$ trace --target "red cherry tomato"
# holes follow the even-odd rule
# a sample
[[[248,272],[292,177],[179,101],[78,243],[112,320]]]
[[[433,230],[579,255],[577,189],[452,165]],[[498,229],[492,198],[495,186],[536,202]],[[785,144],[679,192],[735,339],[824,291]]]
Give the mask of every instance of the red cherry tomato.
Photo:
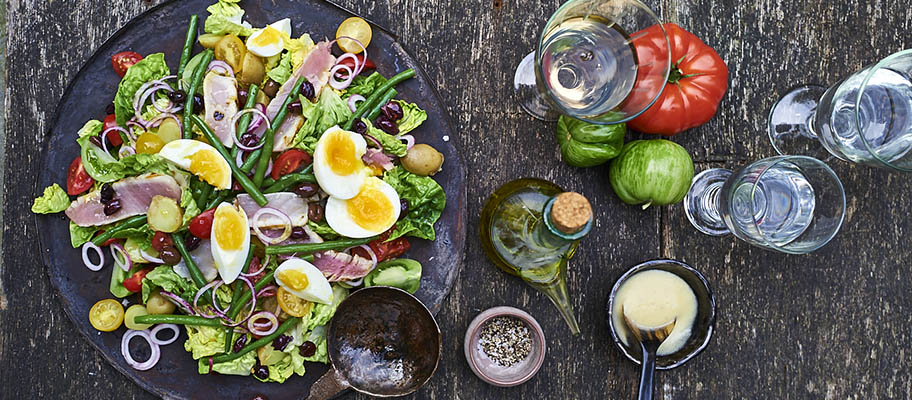
[[[124,239],[112,238],[111,238],[102,243],[101,247],[108,246],[114,243],[118,243]],[[97,231],[95,235],[96,237],[104,233],[105,230],[101,230]]]
[[[131,276],[123,281],[123,286],[131,292],[136,293],[142,291],[142,281],[148,272],[150,272],[150,269],[143,269],[136,272]]]
[[[278,180],[281,176],[293,173],[303,166],[306,166],[311,164],[313,160],[311,155],[304,151],[299,149],[292,149],[284,152],[278,156],[274,164],[271,175],[273,179]]]
[[[113,70],[121,77],[125,76],[127,69],[143,59],[143,57],[138,53],[131,51],[125,51],[113,55],[111,58]]]
[[[189,230],[191,234],[201,239],[206,239],[210,238],[214,216],[215,208],[213,208],[203,212],[192,219],[189,225]]]
[[[114,146],[120,146],[123,142],[122,138],[119,132],[115,131],[109,131],[106,136],[108,141]],[[107,130],[112,127],[117,127],[116,118],[114,114],[108,114],[104,120],[103,130]]]
[[[368,243],[368,245],[374,252],[379,262],[398,257],[408,251],[410,247],[410,243],[404,236],[391,241],[387,241],[394,227],[381,235],[380,237]],[[353,249],[353,253],[365,256],[365,258],[370,258],[363,249],[360,251],[364,252],[360,254]]]
[[[355,61],[350,58],[347,57],[338,64],[349,66],[354,72],[355,65]],[[376,67],[374,63],[369,59],[367,59],[363,69],[361,70],[375,69]],[[365,59],[363,54],[360,53],[356,55],[359,64],[363,63]]]
[[[95,181],[89,175],[81,162],[81,157],[77,156],[71,163],[68,169],[67,182],[67,194],[72,195],[78,195],[91,188]]]

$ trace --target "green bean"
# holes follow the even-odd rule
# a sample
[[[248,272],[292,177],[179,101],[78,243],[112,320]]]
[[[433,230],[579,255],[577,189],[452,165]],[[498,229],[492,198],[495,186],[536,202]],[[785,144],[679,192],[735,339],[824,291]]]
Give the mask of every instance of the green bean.
[[[163,324],[165,323],[183,325],[207,326],[214,327],[222,327],[224,326],[219,318],[207,318],[199,316],[195,316],[175,314],[148,314],[134,317],[134,322],[142,324]]]
[[[240,168],[245,174],[249,173],[257,163],[263,151],[263,147],[261,147],[251,152],[250,152],[246,160],[245,159]]]
[[[105,231],[97,236],[92,241],[94,245],[101,246],[106,241],[118,233],[125,230],[139,227],[146,223],[146,215],[138,215],[127,219],[119,225]]]
[[[229,313],[233,310],[240,308],[239,302],[242,292],[246,287],[245,282],[239,279],[234,282],[232,290],[232,300],[230,304]],[[232,327],[226,327],[225,330],[226,337],[225,344],[225,353],[229,353],[232,349],[233,329]],[[254,256],[254,248],[250,247],[243,271],[249,271],[249,267]]]
[[[208,210],[220,204],[230,196],[232,191],[230,190],[222,190],[217,197],[209,201],[206,205],[205,210]]]
[[[252,181],[240,169],[232,159],[231,161],[230,155],[218,138],[214,134],[211,129],[199,116],[191,115],[190,120],[198,126],[212,146],[227,160],[235,178],[241,186],[254,200],[261,207],[266,205],[268,201],[258,187],[254,185]]]
[[[377,238],[375,237],[360,239],[345,239],[333,241],[329,241],[320,243],[310,243],[296,244],[277,246],[269,246],[265,248],[265,254],[270,255],[298,253],[312,253],[320,251],[333,250],[342,250],[351,247],[366,244]]]
[[[265,174],[266,170],[271,159],[275,136],[274,132],[281,126],[288,112],[288,107],[299,95],[301,87],[306,80],[302,75],[296,82],[289,96],[286,98],[271,124],[271,129],[267,129],[265,133],[263,149],[257,164],[253,182],[257,187],[261,187]]]
[[[276,338],[284,333],[299,321],[300,317],[291,317],[280,325],[274,333],[263,337],[247,345],[240,351],[236,353],[224,354],[213,357],[210,359],[214,363],[219,363],[232,361],[271,342]]]
[[[239,139],[248,129],[251,118],[250,113],[245,113],[239,118],[234,140],[239,141]],[[248,90],[247,100],[244,106],[243,110],[254,108],[256,104],[256,99],[259,89],[257,85],[251,84]],[[235,160],[240,149],[236,144],[232,149],[231,155],[233,156],[232,160]]]
[[[196,264],[191,257],[185,243],[183,234],[175,233],[173,235],[172,233],[174,245],[183,258],[187,266],[188,272],[197,289],[204,287],[207,283],[206,279]],[[207,298],[204,294],[203,299]]]
[[[214,188],[209,184],[204,182],[203,187],[197,199],[196,203],[198,207],[204,206],[208,201],[212,193]]]
[[[229,309],[227,315],[232,321],[237,317],[241,310],[252,298],[252,293],[245,290],[237,302],[240,306],[236,308]],[[258,280],[254,286],[255,292],[258,292],[274,281],[275,270],[266,273],[263,277]]]
[[[398,93],[395,89],[391,88],[385,93],[381,99],[371,111],[367,116],[367,120],[373,121],[381,112],[383,107],[393,99]]]
[[[187,64],[191,58],[193,46],[197,38],[199,17],[196,15],[191,15],[184,46],[182,51],[178,69],[176,74],[178,83],[180,81]]]
[[[266,188],[264,191],[265,194],[280,192],[285,190],[289,187],[304,182],[315,183],[316,181],[314,175],[310,172],[313,166],[309,166],[300,172],[286,175],[283,176],[268,186],[264,184]]]
[[[379,87],[363,102],[359,105],[349,121],[345,124],[344,129],[346,130],[350,130],[354,122],[363,116],[367,110],[371,110],[375,106],[377,101],[391,88],[403,81],[411,78],[415,76],[415,70],[409,68],[392,77],[385,83]]]
[[[203,53],[201,62],[196,68],[192,76],[192,77],[184,105],[184,112],[183,125],[184,129],[183,136],[184,139],[192,139],[192,131],[190,123],[190,119],[193,115],[193,97],[195,94],[202,81],[209,64],[212,60],[213,56],[212,50],[208,49]],[[209,138],[210,143],[214,141]],[[215,141],[221,143],[217,138]]]

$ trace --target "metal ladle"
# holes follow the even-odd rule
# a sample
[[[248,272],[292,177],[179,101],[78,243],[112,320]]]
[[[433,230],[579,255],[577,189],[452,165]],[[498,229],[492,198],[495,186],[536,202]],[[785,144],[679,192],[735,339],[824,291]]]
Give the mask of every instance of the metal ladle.
[[[343,390],[351,388],[359,392],[378,397],[391,397],[409,394],[417,390],[428,381],[435,371],[440,357],[442,342],[441,332],[433,316],[421,302],[406,291],[390,287],[370,287],[355,291],[340,304],[328,327],[327,336],[327,352],[332,368],[312,386],[308,400],[328,400]]]

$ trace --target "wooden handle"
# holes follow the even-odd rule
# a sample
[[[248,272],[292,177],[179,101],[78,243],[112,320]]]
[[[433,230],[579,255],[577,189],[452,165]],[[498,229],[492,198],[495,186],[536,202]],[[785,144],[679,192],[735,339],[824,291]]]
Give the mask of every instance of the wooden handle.
[[[342,381],[334,369],[330,369],[320,378],[312,386],[307,400],[328,400],[342,391],[348,388],[348,384]]]

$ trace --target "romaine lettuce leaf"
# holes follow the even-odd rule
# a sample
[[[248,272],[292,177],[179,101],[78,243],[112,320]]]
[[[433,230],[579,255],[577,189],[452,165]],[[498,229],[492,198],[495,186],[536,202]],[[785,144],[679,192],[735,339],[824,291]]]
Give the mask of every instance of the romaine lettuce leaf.
[[[399,131],[399,135],[405,134],[415,129],[423,123],[427,118],[427,113],[415,104],[399,100],[395,100],[402,108],[404,116],[397,122]]]
[[[182,192],[180,206],[183,211],[182,227],[187,227],[193,218],[200,214],[201,211],[195,201],[189,187],[182,188]]]
[[[219,0],[218,2],[208,7],[207,10],[210,14],[206,19],[204,25],[204,32],[219,35],[232,34],[245,37],[250,35],[255,31],[249,23],[242,20],[244,14],[244,10],[236,4],[240,0]]]
[[[301,95],[300,99],[302,106],[302,114],[305,118],[305,122],[296,134],[292,146],[303,149],[312,153],[313,151],[313,145],[326,130],[336,125],[340,125],[347,121],[352,117],[352,113],[347,104],[335,91],[325,87],[321,92],[319,99],[314,104]]]
[[[434,228],[434,224],[439,218],[446,204],[446,197],[442,188],[432,178],[419,176],[406,171],[400,166],[398,166],[392,170],[386,172],[383,179],[395,189],[401,198],[406,199],[409,203],[409,211],[396,224],[396,228],[388,240],[392,240],[402,236],[411,236],[430,240],[434,240],[436,236]]]
[[[148,273],[142,283],[142,301],[145,303],[148,299],[149,295],[157,288],[170,292],[183,297],[192,297],[195,293],[195,288],[191,282],[176,274],[171,266],[163,265],[157,267]]]
[[[251,374],[251,370],[254,366],[256,362],[256,352],[250,352],[235,360],[226,362],[213,364],[212,371],[225,375],[234,375],[247,376]],[[207,357],[198,360],[198,374],[208,374],[210,369]]]
[[[161,78],[170,74],[170,71],[165,61],[164,54],[160,53],[155,53],[147,56],[137,63],[129,68],[120,83],[114,99],[115,109],[116,121],[119,126],[125,126],[126,122],[134,115],[133,100],[137,90],[144,84],[150,81]]]
[[[38,214],[46,214],[57,213],[66,210],[70,204],[69,196],[66,193],[58,184],[55,183],[45,188],[42,196],[34,199],[31,211]]]
[[[282,55],[278,63],[266,73],[267,77],[280,84],[284,84],[289,78],[292,72],[291,53],[285,51]]]
[[[133,294],[123,286],[123,281],[144,267],[144,264],[134,263],[133,268],[129,271],[124,271],[123,269],[116,266],[112,266],[112,274],[109,289],[114,296],[118,298],[123,298]]]
[[[188,338],[184,345],[185,350],[191,353],[193,358],[197,359],[218,354],[224,350],[225,330],[221,328],[204,326],[191,326],[187,325],[186,327]]]
[[[69,227],[71,243],[74,248],[78,248],[90,240],[98,230],[103,227],[93,226],[83,227],[79,226],[72,221],[69,222]]]
[[[350,86],[346,87],[344,96],[342,97],[346,99],[352,95],[357,94],[368,97],[380,86],[386,83],[387,79],[377,72],[373,72],[371,75],[367,76],[360,75],[356,76]]]
[[[406,156],[408,146],[406,144],[395,136],[391,135],[380,129],[373,126],[371,122],[366,119],[361,119],[367,126],[367,134],[377,140],[381,145],[384,151],[385,152],[400,157]]]

